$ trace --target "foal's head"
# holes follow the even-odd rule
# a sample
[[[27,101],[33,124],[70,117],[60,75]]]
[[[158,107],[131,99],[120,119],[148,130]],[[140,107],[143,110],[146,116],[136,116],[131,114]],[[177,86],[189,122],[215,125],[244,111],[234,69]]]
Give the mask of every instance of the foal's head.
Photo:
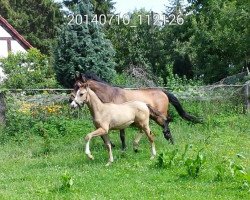
[[[83,104],[87,102],[88,102],[89,99],[88,96],[89,87],[85,84],[79,83],[79,88],[76,93],[74,99],[71,103],[70,105],[75,108],[79,106],[79,107]]]

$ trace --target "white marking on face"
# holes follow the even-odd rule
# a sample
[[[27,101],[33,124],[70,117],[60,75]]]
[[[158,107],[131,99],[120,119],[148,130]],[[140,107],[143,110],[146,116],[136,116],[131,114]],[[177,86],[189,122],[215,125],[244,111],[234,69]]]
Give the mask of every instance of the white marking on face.
[[[86,101],[87,95],[86,97],[87,93],[86,95],[87,91],[85,90],[78,90],[76,96],[74,100],[76,100],[74,101],[81,105],[83,103]]]
[[[70,105],[71,105],[72,108],[76,108],[78,106],[76,102],[74,101],[76,100],[72,101]]]

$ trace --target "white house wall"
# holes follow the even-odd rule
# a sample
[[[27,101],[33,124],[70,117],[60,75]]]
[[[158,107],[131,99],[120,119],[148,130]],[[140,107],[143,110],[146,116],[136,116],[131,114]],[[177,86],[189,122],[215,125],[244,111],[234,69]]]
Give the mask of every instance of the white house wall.
[[[11,36],[4,28],[0,26],[0,37],[11,37]]]
[[[11,42],[11,49],[12,53],[22,52],[26,52],[26,51],[17,41],[13,40]]]
[[[27,52],[23,46],[8,33],[0,24],[0,58],[3,57],[8,57],[8,45],[7,38],[10,39],[10,48],[12,53],[23,52]]]
[[[0,40],[0,58],[3,57],[7,57],[8,55],[7,41],[3,40]]]

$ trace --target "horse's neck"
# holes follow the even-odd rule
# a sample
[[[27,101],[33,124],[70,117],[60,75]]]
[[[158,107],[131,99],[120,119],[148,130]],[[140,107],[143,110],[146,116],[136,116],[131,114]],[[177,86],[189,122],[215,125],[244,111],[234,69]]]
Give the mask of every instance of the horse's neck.
[[[90,87],[95,93],[102,102],[106,103],[113,102],[118,103],[122,103],[123,101],[116,102],[116,99],[118,95],[121,100],[123,98],[122,95],[123,94],[121,90],[123,90],[103,83],[100,83],[96,81],[90,81],[89,87],[90,85]]]
[[[91,112],[92,117],[96,117],[101,110],[102,110],[103,104],[96,94],[95,94],[90,88],[88,92],[89,98],[89,99],[87,103],[88,106]]]

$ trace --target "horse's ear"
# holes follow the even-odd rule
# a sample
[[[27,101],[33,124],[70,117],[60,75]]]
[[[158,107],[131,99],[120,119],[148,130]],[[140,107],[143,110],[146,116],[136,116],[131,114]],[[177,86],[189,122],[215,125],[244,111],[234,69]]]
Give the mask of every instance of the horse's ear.
[[[87,79],[83,73],[81,77],[83,82],[83,83],[87,82]]]
[[[82,84],[79,80],[77,83],[77,86],[80,87],[78,88],[83,87],[83,82]]]
[[[75,73],[75,81],[79,81],[81,79],[81,75],[77,70]]]

